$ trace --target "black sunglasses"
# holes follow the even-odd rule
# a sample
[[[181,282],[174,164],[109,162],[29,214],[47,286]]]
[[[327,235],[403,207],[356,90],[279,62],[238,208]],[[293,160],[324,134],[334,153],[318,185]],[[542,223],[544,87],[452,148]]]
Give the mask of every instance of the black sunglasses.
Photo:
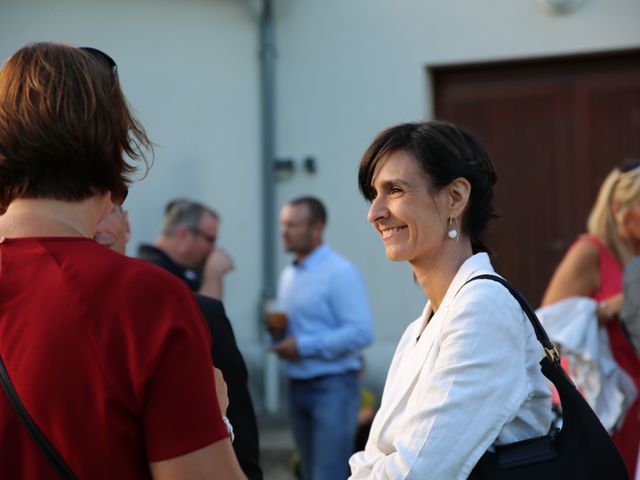
[[[117,65],[113,59],[108,55],[100,50],[92,47],[79,47],[79,49],[85,51],[93,57],[106,64],[112,72],[112,73],[117,74]]]
[[[633,159],[626,161],[623,165],[619,167],[620,172],[625,173],[627,173],[639,167],[640,167],[640,159]]]

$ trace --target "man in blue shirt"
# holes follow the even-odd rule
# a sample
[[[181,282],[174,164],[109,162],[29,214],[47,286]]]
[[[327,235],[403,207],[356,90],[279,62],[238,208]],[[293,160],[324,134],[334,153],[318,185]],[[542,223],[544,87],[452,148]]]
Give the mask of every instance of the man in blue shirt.
[[[286,363],[286,369],[289,379],[289,403],[293,432],[301,458],[303,477],[307,480],[336,480],[347,476],[349,457],[353,450],[359,403],[359,371],[361,367],[360,351],[372,342],[372,322],[363,277],[350,262],[323,243],[322,236],[326,220],[326,211],[321,202],[311,196],[293,200],[282,208],[280,220],[284,248],[294,254],[294,261],[283,270],[279,279],[277,305],[286,313],[287,321],[283,331],[276,333],[277,325],[266,325],[275,333],[273,349]]]

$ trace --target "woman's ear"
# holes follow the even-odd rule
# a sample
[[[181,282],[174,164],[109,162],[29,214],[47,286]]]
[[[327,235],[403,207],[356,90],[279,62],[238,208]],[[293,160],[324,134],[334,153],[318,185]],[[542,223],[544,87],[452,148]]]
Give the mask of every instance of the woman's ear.
[[[111,211],[113,207],[113,204],[111,199],[112,195],[110,191],[108,191],[100,195],[100,202],[101,202],[100,206],[103,213],[101,217],[100,216],[101,219],[108,215]]]
[[[460,177],[452,181],[448,186],[448,198],[447,198],[450,215],[457,217],[461,215],[468,203],[471,190],[471,185],[467,179]]]

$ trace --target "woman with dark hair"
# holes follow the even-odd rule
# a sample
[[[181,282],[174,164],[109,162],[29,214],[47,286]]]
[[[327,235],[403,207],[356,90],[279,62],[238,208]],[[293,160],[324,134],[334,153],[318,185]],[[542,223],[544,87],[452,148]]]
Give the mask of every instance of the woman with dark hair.
[[[416,279],[429,299],[420,317],[407,328],[398,346],[389,371],[380,408],[374,420],[365,450],[351,457],[352,479],[466,479],[479,459],[490,447],[544,435],[550,428],[551,407],[549,390],[538,366],[542,351],[530,323],[517,302],[503,286],[491,280],[468,281],[477,275],[494,273],[483,237],[493,213],[493,187],[496,177],[492,164],[484,150],[469,133],[446,122],[431,121],[392,127],[379,134],[365,153],[360,165],[359,186],[365,198],[371,202],[368,219],[382,238],[389,260],[410,262]]]
[[[20,402],[55,454],[44,456],[9,401],[9,393],[0,392],[0,436],[3,440],[0,467],[3,478],[39,479],[55,477],[50,460],[57,455],[58,469],[66,469],[79,478],[154,478],[167,479],[242,478],[221,413],[227,405],[224,381],[211,369],[208,333],[196,303],[186,285],[149,263],[124,257],[92,240],[97,223],[125,198],[133,165],[123,158],[141,159],[150,142],[131,113],[119,85],[116,63],[102,51],[52,43],[26,45],[9,58],[0,71],[0,211],[5,212],[0,218],[0,358]]]

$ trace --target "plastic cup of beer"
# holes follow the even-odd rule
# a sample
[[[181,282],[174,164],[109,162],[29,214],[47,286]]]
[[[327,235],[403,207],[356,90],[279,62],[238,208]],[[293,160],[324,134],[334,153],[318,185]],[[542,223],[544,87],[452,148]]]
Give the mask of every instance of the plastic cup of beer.
[[[287,318],[286,314],[276,301],[271,300],[266,302],[265,309],[265,326],[272,336],[279,336],[283,334],[287,323]]]

